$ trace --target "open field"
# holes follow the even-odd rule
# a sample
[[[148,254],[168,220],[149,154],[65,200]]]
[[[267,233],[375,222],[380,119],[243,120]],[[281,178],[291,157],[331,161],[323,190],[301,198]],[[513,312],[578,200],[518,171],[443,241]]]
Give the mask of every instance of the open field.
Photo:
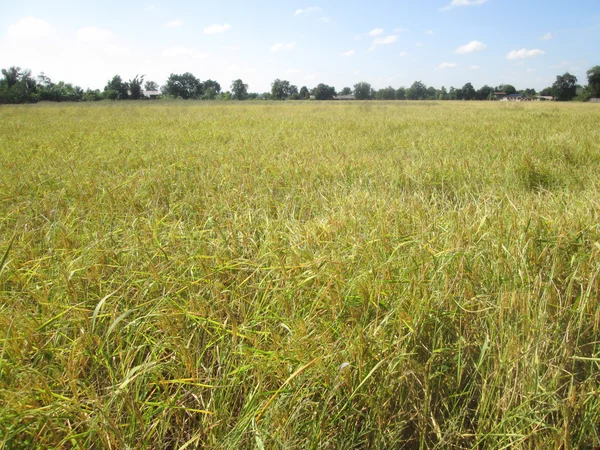
[[[592,448],[600,445],[600,107],[589,104],[521,104],[436,102],[264,103],[129,102],[121,103],[0,106],[0,448],[427,448]]]

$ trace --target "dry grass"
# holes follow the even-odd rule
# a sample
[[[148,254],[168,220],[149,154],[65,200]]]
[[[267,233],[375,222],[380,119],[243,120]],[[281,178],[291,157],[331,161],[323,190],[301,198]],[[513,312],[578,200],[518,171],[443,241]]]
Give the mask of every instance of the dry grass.
[[[404,102],[218,104],[186,102],[111,103],[0,107],[0,447],[17,448],[591,448],[600,445],[600,229],[600,109],[595,105]]]

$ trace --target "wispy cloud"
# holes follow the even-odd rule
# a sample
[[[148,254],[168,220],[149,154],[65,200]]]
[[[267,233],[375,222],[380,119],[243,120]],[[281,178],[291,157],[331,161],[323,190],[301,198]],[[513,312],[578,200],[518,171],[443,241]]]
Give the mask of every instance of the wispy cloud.
[[[391,44],[396,42],[398,37],[395,35],[391,35],[384,38],[378,38],[374,40],[370,48],[369,47],[369,51],[374,51],[378,45],[386,45]]]
[[[44,38],[54,33],[54,28],[49,23],[37,18],[30,17],[26,17],[9,26],[8,28],[7,37],[17,40],[30,41],[35,41],[33,40]]]
[[[274,44],[271,48],[271,51],[274,52],[288,51],[294,49],[296,42],[291,42],[289,43],[278,43]]]
[[[417,47],[422,47],[425,45],[421,42],[418,42],[414,45]]]
[[[488,0],[452,0],[451,3],[442,8],[441,10],[448,10],[456,7],[467,6],[473,6],[480,5],[486,2]]]
[[[538,49],[533,49],[529,50],[525,48],[518,50],[514,50],[510,52],[506,55],[506,59],[511,60],[515,60],[524,59],[541,55],[543,55],[546,53],[542,50]]]
[[[479,41],[475,40],[474,40],[465,45],[459,46],[454,52],[458,54],[463,54],[477,52],[481,51],[487,48],[487,45]]]
[[[400,52],[399,55],[400,57],[404,57],[409,56],[409,53],[402,51],[404,52]]]
[[[431,30],[425,30],[425,34],[429,35],[433,35],[435,33]]]
[[[370,35],[369,36],[375,37],[381,35],[384,31],[384,29],[380,28],[375,28],[366,34]]]
[[[166,28],[167,27],[178,27],[182,26],[184,22],[180,19],[176,19],[165,23]]]
[[[230,24],[213,24],[208,27],[204,28],[204,34],[208,35],[213,34],[222,33],[232,28]]]
[[[331,18],[329,17],[320,17],[319,20],[320,21],[324,23],[328,23],[331,22]]]
[[[339,55],[349,57],[354,55],[355,54],[355,50],[353,49],[350,50],[345,52],[343,52]]]
[[[440,70],[449,69],[457,67],[458,64],[456,63],[443,62],[437,66],[435,70]]]
[[[321,11],[321,8],[318,6],[312,6],[302,9],[297,9],[294,14],[296,16],[304,14],[310,14],[312,13]]]
[[[553,36],[551,32],[549,32],[547,33],[540,38],[542,40],[550,40],[554,37]]]
[[[479,70],[481,67],[478,65],[472,65],[467,69],[472,70]]]

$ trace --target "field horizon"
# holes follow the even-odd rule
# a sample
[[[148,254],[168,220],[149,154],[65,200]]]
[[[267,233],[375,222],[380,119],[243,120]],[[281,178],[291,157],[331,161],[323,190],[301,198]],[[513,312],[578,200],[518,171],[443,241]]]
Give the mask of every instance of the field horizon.
[[[0,448],[497,448],[598,448],[600,444],[600,108],[597,104],[427,101],[281,102],[133,101],[0,106]]]

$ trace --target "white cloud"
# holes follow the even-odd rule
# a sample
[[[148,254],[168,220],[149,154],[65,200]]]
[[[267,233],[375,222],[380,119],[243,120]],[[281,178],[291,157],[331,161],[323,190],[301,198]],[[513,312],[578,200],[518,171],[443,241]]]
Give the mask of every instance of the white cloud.
[[[370,48],[369,47],[369,51],[374,51],[378,45],[384,45],[391,44],[396,42],[398,37],[394,35],[391,35],[384,38],[378,38],[374,40]]]
[[[204,28],[204,34],[208,35],[213,34],[222,33],[232,28],[230,24],[213,24],[208,27]]]
[[[540,39],[545,40],[551,40],[553,37],[551,32],[549,32],[547,33],[540,38]]]
[[[441,70],[453,68],[457,67],[458,64],[456,63],[451,63],[446,62],[439,64],[436,68],[436,70]]]
[[[77,40],[81,42],[87,43],[96,42],[105,42],[114,38],[115,36],[111,31],[94,27],[85,27],[78,30],[76,36]]]
[[[451,9],[455,7],[466,6],[473,6],[480,5],[486,2],[488,0],[452,0],[451,3],[441,9],[442,10],[447,10]]]
[[[303,14],[308,14],[321,11],[321,8],[318,6],[312,6],[302,9],[297,9],[294,14],[295,16]]]
[[[417,47],[423,47],[424,45],[423,43],[419,42],[418,42],[414,45]]]
[[[158,10],[158,6],[155,4],[149,4],[143,9],[147,12],[154,12]]]
[[[328,23],[332,21],[331,20],[330,17],[320,17],[319,20],[320,21],[324,23]]]
[[[178,27],[182,26],[184,22],[180,19],[176,19],[165,23],[166,28],[167,27]]]
[[[399,55],[401,57],[405,57],[410,55],[406,52],[400,52]]]
[[[472,65],[467,69],[472,70],[479,70],[481,67],[478,65]]]
[[[272,46],[271,49],[272,52],[288,51],[294,49],[294,48],[296,44],[295,42],[292,42],[288,43],[277,43]]]
[[[477,52],[481,51],[487,48],[487,47],[488,46],[483,43],[476,40],[474,40],[465,45],[459,46],[454,52],[458,54],[463,54]]]
[[[435,33],[431,30],[425,30],[425,34],[429,35],[433,35]]]
[[[367,33],[368,35],[373,37],[381,35],[384,31],[384,29],[380,28],[376,28]]]
[[[345,52],[343,52],[339,55],[349,57],[354,55],[355,54],[355,50],[353,49]]]
[[[511,60],[523,59],[537,56],[546,54],[543,50],[537,49],[533,49],[529,50],[525,48],[518,50],[513,50],[507,54],[506,59]]]
[[[53,34],[54,34],[54,29],[48,22],[32,17],[27,17],[17,21],[16,23],[8,27],[7,36],[10,40],[27,41],[33,41],[45,38]]]

